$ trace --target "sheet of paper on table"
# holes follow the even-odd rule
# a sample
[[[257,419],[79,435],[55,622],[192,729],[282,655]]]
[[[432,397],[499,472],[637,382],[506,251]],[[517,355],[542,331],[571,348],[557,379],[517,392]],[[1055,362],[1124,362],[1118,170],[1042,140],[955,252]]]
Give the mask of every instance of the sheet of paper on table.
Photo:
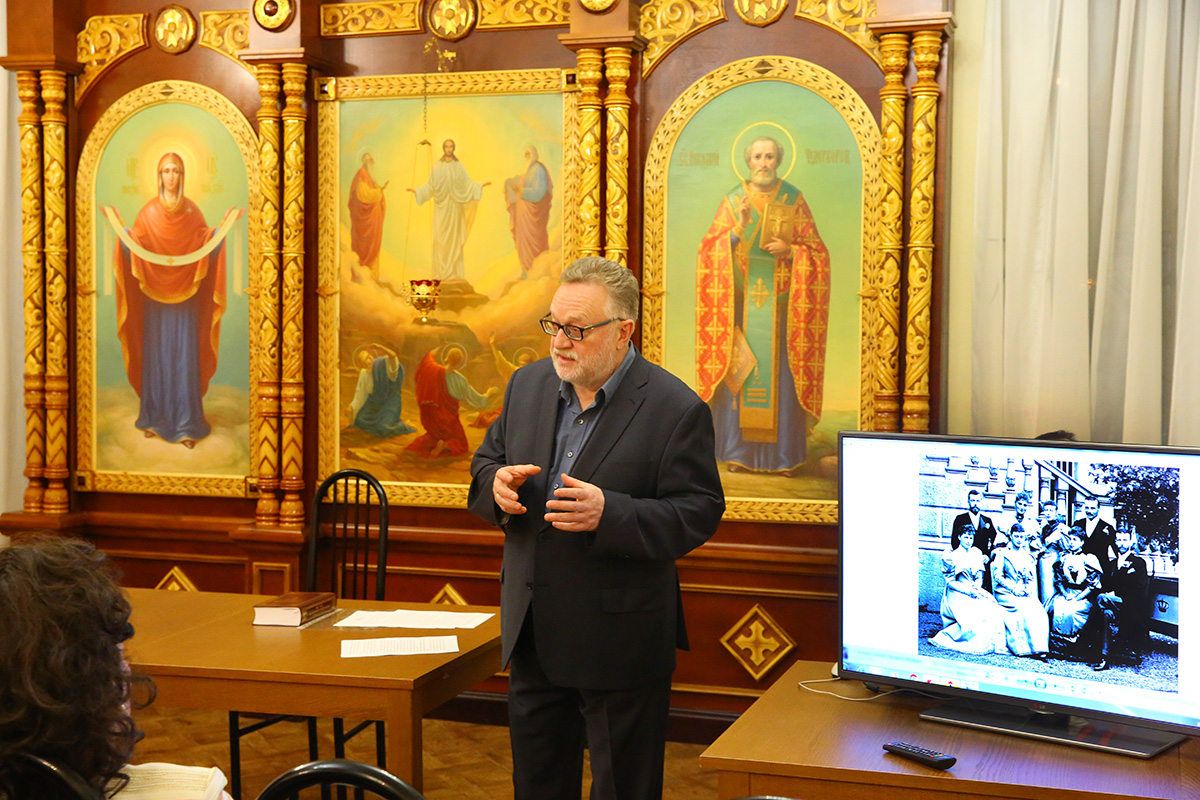
[[[341,657],[345,658],[378,656],[453,653],[459,652],[458,639],[454,634],[447,636],[417,637],[391,637],[371,639],[350,639],[341,641]]]
[[[434,611],[399,609],[390,611],[374,611],[360,610],[335,623],[335,627],[390,627],[416,629],[473,629],[492,617],[493,613],[474,612]]]

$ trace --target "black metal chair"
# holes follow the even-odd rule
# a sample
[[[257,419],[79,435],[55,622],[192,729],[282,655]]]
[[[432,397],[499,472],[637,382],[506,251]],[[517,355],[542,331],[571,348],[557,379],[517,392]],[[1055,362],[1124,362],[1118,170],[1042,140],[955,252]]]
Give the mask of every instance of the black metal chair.
[[[334,591],[340,598],[384,600],[388,540],[388,503],[382,485],[369,473],[356,469],[343,469],[323,480],[314,495],[309,516],[309,535],[305,557],[305,591]],[[230,753],[230,792],[236,800],[241,798],[240,738],[245,735],[293,717],[273,716],[242,726],[239,712],[231,711],[229,715]],[[383,721],[363,721],[347,731],[342,718],[334,718],[334,754],[337,759],[344,759],[346,742],[371,725],[375,725],[377,763],[382,769],[386,764],[385,730]],[[316,762],[319,757],[316,717],[307,717],[310,760]]]
[[[85,781],[80,775],[71,768],[28,753],[16,753],[14,757],[14,768],[7,771],[16,797],[43,800],[104,800],[104,795]]]
[[[299,791],[318,786],[325,790],[333,786],[354,788],[356,799],[368,794],[387,800],[426,800],[422,794],[406,782],[383,769],[373,765],[341,759],[328,759],[313,762],[290,769],[273,780],[259,795],[257,800],[281,800],[298,796]]]

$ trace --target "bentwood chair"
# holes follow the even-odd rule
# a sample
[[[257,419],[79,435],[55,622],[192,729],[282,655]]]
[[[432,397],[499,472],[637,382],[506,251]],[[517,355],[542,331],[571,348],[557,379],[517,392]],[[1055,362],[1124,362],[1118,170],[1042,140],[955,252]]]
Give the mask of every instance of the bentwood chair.
[[[4,782],[14,798],[37,798],[41,800],[104,800],[104,795],[85,781],[80,775],[71,768],[28,753],[17,753],[10,764],[1,770],[4,774]]]
[[[284,800],[291,797],[297,797],[301,790],[318,786],[325,790],[333,786],[354,788],[356,800],[366,795],[374,796],[386,800],[425,800],[423,795],[403,780],[377,766],[341,759],[327,759],[306,764],[290,769],[276,778],[262,791],[257,800]]]
[[[309,515],[309,534],[305,556],[305,591],[334,591],[340,598],[384,600],[388,540],[388,502],[382,486],[376,478],[361,469],[344,469],[332,474],[321,483],[314,496]],[[241,796],[240,739],[245,735],[293,717],[273,716],[242,726],[239,712],[230,711],[229,718],[231,760],[230,767],[230,792],[238,800]],[[382,769],[386,764],[385,730],[383,721],[362,721],[347,731],[341,717],[333,720],[334,756],[344,759],[346,742],[370,726],[375,725],[377,762]],[[315,763],[319,757],[316,717],[307,717],[310,759]]]

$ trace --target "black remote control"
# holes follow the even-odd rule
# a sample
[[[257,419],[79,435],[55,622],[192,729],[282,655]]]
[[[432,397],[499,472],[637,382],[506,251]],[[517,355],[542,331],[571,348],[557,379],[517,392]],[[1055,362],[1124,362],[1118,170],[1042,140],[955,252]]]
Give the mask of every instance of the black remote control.
[[[904,742],[891,742],[883,745],[884,750],[934,768],[941,769],[948,769],[956,763],[956,758],[952,756]]]

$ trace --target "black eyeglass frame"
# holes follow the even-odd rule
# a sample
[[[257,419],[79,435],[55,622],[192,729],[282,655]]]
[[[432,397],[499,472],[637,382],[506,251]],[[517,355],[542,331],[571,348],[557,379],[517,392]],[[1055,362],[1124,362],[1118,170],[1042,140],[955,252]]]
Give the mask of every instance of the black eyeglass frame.
[[[620,321],[622,318],[611,318],[595,324],[584,327],[574,325],[557,323],[548,317],[544,317],[539,321],[543,330],[547,335],[554,336],[561,330],[571,341],[582,341],[587,331],[605,326],[615,321]]]

